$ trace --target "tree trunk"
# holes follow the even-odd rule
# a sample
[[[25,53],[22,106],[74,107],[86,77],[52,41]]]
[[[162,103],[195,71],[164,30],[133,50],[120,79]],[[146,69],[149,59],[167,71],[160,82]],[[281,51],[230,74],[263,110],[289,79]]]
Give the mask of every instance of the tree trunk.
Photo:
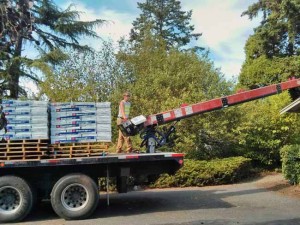
[[[20,66],[21,68],[21,62],[19,58],[20,56],[21,58],[22,44],[23,39],[22,37],[18,37],[15,46],[15,51],[13,56],[12,63],[9,68],[8,71],[9,78],[8,85],[8,89],[10,92],[10,93],[9,97],[13,99],[17,99],[19,95],[19,80],[21,73]]]

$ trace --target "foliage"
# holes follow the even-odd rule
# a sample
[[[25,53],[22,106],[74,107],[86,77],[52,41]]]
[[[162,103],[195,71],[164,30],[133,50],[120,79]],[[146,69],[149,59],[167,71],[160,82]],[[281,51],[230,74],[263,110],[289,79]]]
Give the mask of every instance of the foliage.
[[[65,101],[108,101],[111,93],[115,90],[117,83],[120,80],[122,67],[116,60],[113,47],[111,42],[104,42],[101,49],[97,52],[83,52],[79,50],[75,50],[69,49],[66,53],[69,58],[54,68],[54,73],[49,74],[41,85],[41,93],[45,93],[51,100],[56,102]]]
[[[201,34],[196,34],[192,33],[194,30],[194,26],[190,24],[191,16],[193,11],[182,11],[180,1],[174,0],[153,0],[151,1],[147,1],[144,3],[138,3],[138,7],[142,12],[138,18],[133,22],[133,27],[130,34],[130,39],[137,44],[141,44],[145,38],[145,36],[148,32],[150,30],[151,35],[154,37],[163,39],[165,41],[168,48],[175,47],[180,47],[185,46],[189,43],[194,39],[197,40]]]
[[[250,39],[258,41],[254,45],[248,46],[248,57],[257,58],[262,55],[265,55],[269,58],[275,56],[281,57],[284,56],[300,55],[300,50],[299,46],[300,42],[300,4],[298,0],[278,0],[274,1],[266,0],[259,0],[258,2],[251,5],[248,8],[242,15],[247,15],[251,19],[262,14],[263,16],[261,23],[255,30],[255,34]]]
[[[280,150],[282,161],[282,170],[285,178],[288,179],[291,184],[300,184],[300,145],[286,145]]]
[[[78,11],[72,9],[70,5],[66,10],[62,10],[56,6],[53,0],[36,0],[30,11],[32,16],[31,21],[35,21],[31,26],[31,31],[35,35],[30,35],[30,38],[26,38],[22,33],[17,34],[12,46],[13,52],[10,57],[7,58],[6,63],[2,64],[1,69],[1,78],[7,78],[7,81],[2,89],[6,89],[10,90],[10,98],[18,98],[20,93],[19,81],[21,77],[26,77],[38,82],[39,78],[37,74],[30,70],[33,65],[38,69],[47,67],[49,63],[58,63],[60,58],[65,58],[61,50],[66,47],[83,50],[90,50],[88,46],[83,46],[78,43],[78,39],[83,36],[94,37],[98,37],[93,28],[103,23],[103,20],[87,21],[78,21],[80,14]],[[30,44],[38,50],[40,54],[40,58],[34,60],[21,54],[25,47],[30,46],[26,44]],[[9,10],[0,12],[9,13]],[[28,26],[28,24],[26,23],[21,26]],[[5,29],[11,29],[11,27],[5,27]],[[6,39],[8,42],[12,40]],[[4,56],[0,56],[2,60]]]
[[[247,10],[242,14],[247,16],[251,19],[262,15],[261,24],[254,30],[254,34],[250,36],[246,43],[245,47],[246,59],[243,65],[239,78],[239,87],[247,87],[251,89],[285,81],[291,77],[299,77],[300,71],[300,52],[299,50],[300,38],[299,20],[300,16],[300,5],[298,0],[279,0],[275,1],[265,0],[260,0],[249,6]],[[289,114],[280,116],[278,112],[287,104],[291,101],[290,96],[286,93],[284,94],[253,102],[248,103],[237,107],[241,114],[241,120],[234,132],[238,140],[237,153],[250,158],[257,164],[265,166],[278,166],[280,163],[280,156],[279,152],[280,148],[287,144],[297,141],[296,135],[299,131],[298,127],[298,116]]]
[[[280,162],[279,150],[283,146],[294,141],[298,132],[297,124],[299,124],[297,115],[286,114],[280,116],[279,111],[290,102],[290,98],[287,92],[282,94],[247,103],[237,107],[237,110],[241,112],[241,120],[237,127],[232,131],[239,141],[238,150],[239,148],[238,155],[239,154],[252,159],[257,164],[264,166],[277,166]]]
[[[257,2],[250,6],[243,14],[249,16],[250,20],[262,14],[263,16],[261,23],[255,30],[255,33],[249,37],[245,46],[246,60],[242,68],[239,80],[241,85],[249,87],[256,85],[276,83],[278,82],[285,81],[287,77],[295,76],[299,76],[300,69],[299,65],[300,45],[300,4],[298,0],[280,0],[276,1],[264,0],[260,0]]]
[[[118,55],[118,59],[122,62],[130,75],[131,81],[126,84],[126,88],[132,92],[132,116],[136,116],[141,114],[146,115],[165,111],[174,108],[180,107],[181,104],[186,103],[192,104],[200,101],[204,101],[219,96],[225,95],[230,93],[231,84],[225,80],[219,70],[215,69],[212,63],[207,57],[201,56],[201,57],[190,51],[184,52],[175,49],[165,50],[165,45],[163,41],[157,42],[154,37],[148,36],[139,49],[132,53],[126,48],[121,50]],[[188,152],[193,150],[200,145],[204,145],[204,143],[199,143],[200,130],[204,130],[213,136],[219,135],[220,140],[229,139],[227,130],[231,128],[231,122],[224,120],[224,111],[221,112],[205,115],[184,120],[177,125],[178,136],[177,145],[173,150],[183,152]],[[112,99],[115,105],[120,101],[122,90],[116,90]],[[219,122],[221,126],[215,126]]]
[[[102,177],[98,179],[98,183],[100,191],[107,191],[107,179],[106,177]],[[109,180],[109,191],[114,191],[118,190],[116,188],[116,177],[110,177]]]
[[[272,84],[280,82],[287,81],[289,77],[294,76],[298,76],[300,69],[300,56],[295,56],[280,58],[278,57],[268,58],[264,55],[254,60],[249,60],[244,63],[242,68],[242,72],[239,78],[239,82],[243,85],[251,88],[254,87],[258,87]]]
[[[247,177],[249,175],[249,171],[251,167],[251,160],[243,157],[230,157],[232,158],[217,159],[209,161],[185,160],[185,165],[174,175],[166,175],[168,174],[161,175],[159,179],[151,186],[157,188],[178,187],[200,186],[213,185],[218,185],[231,183],[236,182],[243,178]]]
[[[1,37],[0,41],[1,59],[5,61],[5,58],[9,58],[13,53],[14,49],[13,47],[15,42],[19,35],[22,35],[26,39],[32,39],[31,32],[32,34],[32,24],[31,9],[32,5],[28,1],[20,0],[15,1],[9,0],[2,0],[0,6],[0,37]],[[3,66],[2,62],[0,60],[0,66]]]
[[[222,110],[219,111],[211,112],[199,116],[199,119],[196,118],[186,122],[183,122],[183,126],[187,126],[186,131],[183,135],[189,138],[190,136],[194,137],[194,146],[188,146],[183,142],[178,143],[178,151],[184,149],[187,153],[186,157],[193,159],[210,159],[228,157],[236,155],[235,148],[238,141],[233,131],[239,123],[241,115],[239,111],[235,110],[235,108],[230,108]]]

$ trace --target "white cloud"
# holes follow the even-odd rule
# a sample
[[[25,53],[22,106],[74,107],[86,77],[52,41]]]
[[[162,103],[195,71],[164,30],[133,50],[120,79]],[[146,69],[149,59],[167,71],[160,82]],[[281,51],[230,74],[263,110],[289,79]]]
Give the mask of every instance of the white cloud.
[[[95,29],[96,33],[103,39],[106,40],[110,39],[116,42],[123,36],[128,37],[130,30],[132,27],[132,23],[134,19],[138,16],[129,13],[119,12],[115,10],[108,9],[104,7],[100,8],[96,8],[92,10],[85,5],[77,2],[76,5],[76,10],[83,12],[80,17],[80,20],[85,21],[92,21],[98,19],[102,19],[108,21],[101,26]],[[83,38],[81,43],[90,45],[96,49],[100,48],[99,40],[93,39],[87,38],[89,39],[83,40]],[[72,2],[67,2],[64,8],[66,8]]]
[[[242,12],[251,4],[257,0],[243,0],[243,4],[238,0],[181,0],[183,10],[193,10],[191,25],[192,23],[195,27],[195,32],[203,34],[197,42],[198,46],[203,46],[207,48],[211,51],[211,56],[216,66],[220,68],[227,78],[238,75],[245,56],[243,48],[250,33],[253,33],[253,28],[258,25],[258,20],[250,21],[246,16],[241,17]],[[139,11],[135,14],[131,12],[113,10],[103,7],[91,9],[86,6],[83,1],[80,2],[76,1],[76,10],[83,12],[81,19],[85,21],[99,19],[99,18],[110,21],[95,30],[104,40],[111,39],[115,42],[119,40],[122,36],[128,37],[133,22],[138,15]],[[97,49],[101,46],[98,39],[82,39],[82,44],[88,44]],[[61,7],[65,8],[73,1],[70,1]],[[135,3],[132,7],[136,7]]]
[[[242,12],[246,10],[249,5],[256,0],[250,0],[244,1],[244,5],[241,4],[239,0],[200,0],[196,1],[192,0],[186,0],[181,2],[184,10],[193,10],[192,19],[191,23],[195,25],[195,33],[202,33],[198,43],[203,46],[208,47],[212,52],[216,67],[221,67],[221,71],[229,78],[233,75],[238,75],[242,64],[245,58],[243,49],[249,34],[252,33],[253,28],[259,23],[257,21],[250,21],[246,16],[241,17]]]

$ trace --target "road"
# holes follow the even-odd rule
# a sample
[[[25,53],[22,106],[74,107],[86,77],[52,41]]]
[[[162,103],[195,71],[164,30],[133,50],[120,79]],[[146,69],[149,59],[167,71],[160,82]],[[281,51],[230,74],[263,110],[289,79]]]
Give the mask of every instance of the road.
[[[278,193],[281,187],[280,183],[272,189],[276,191],[264,188],[262,184],[265,180],[276,179],[282,175],[273,175],[276,177],[267,177],[239,184],[193,188],[161,189],[131,192],[126,194],[112,194],[110,197],[110,206],[106,206],[106,200],[105,195],[102,196],[96,212],[90,219],[78,221],[66,221],[57,217],[51,208],[50,203],[44,203],[21,224],[25,225],[94,225],[98,224],[113,225],[196,225],[209,225],[213,224],[220,225],[230,224],[239,225],[243,224],[248,225],[289,225],[300,224],[300,198],[296,198],[292,196]]]

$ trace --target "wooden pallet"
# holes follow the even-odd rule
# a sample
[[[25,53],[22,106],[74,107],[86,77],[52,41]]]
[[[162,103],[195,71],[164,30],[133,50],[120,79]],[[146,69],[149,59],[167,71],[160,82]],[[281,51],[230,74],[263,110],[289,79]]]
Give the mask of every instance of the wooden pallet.
[[[48,149],[48,144],[49,140],[47,139],[26,139],[22,140],[9,140],[5,142],[1,142],[0,145],[0,160],[38,160],[43,159],[48,157],[49,147]]]
[[[19,155],[16,155],[12,156],[0,156],[0,160],[6,161],[19,160],[17,161],[22,160],[22,161],[25,160],[39,160],[47,158],[47,156],[41,155],[22,155],[24,156]]]
[[[0,143],[0,160],[27,160],[31,159],[35,160],[46,159],[69,158],[88,157],[92,157],[101,156],[106,154],[108,149],[108,144],[98,143],[80,143],[64,144],[60,144],[48,145],[49,139],[34,139],[32,140],[10,140],[4,143]]]
[[[105,152],[100,152],[96,153],[82,153],[68,154],[64,153],[54,154],[49,157],[53,159],[64,158],[74,158],[91,157],[102,156],[106,154]]]
[[[31,144],[29,143],[34,144],[47,144],[49,143],[49,139],[22,139],[20,140],[8,140],[5,142],[3,143],[7,144],[5,143],[10,144]]]
[[[46,155],[46,152],[44,151],[15,151],[11,152],[0,152],[0,156],[26,156],[35,155],[39,156],[42,155]]]
[[[8,146],[6,145],[17,146],[26,145],[30,146],[35,145],[48,145],[49,140],[47,139],[25,139],[21,140],[12,140],[2,141],[0,142],[0,146]]]
[[[0,153],[2,152],[6,152],[23,151],[23,152],[30,151],[35,151],[39,152],[44,151],[48,151],[48,147],[46,146],[12,146],[14,147],[10,146],[5,147],[7,148],[0,148]]]
[[[51,145],[50,148],[50,157],[53,158],[69,158],[86,157],[101,156],[107,152],[108,148],[108,144],[90,143],[73,143],[71,144],[63,144]]]
[[[75,147],[75,146],[79,147],[94,146],[102,146],[102,147],[107,149],[108,148],[108,144],[107,143],[91,142],[84,143],[80,142],[81,143],[66,143],[65,144],[63,143],[49,145],[52,147],[58,147],[56,148],[64,147],[68,147],[72,146]]]

